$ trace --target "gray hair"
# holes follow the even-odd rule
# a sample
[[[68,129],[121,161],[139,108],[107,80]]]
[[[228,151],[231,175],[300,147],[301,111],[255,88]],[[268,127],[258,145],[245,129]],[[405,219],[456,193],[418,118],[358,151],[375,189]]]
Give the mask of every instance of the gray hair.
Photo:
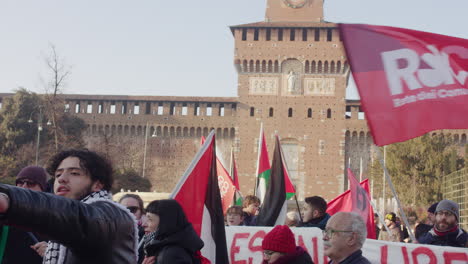
[[[342,219],[346,219],[346,230],[348,230],[352,231],[357,234],[358,242],[359,246],[362,247],[366,239],[367,235],[367,227],[365,223],[360,215],[354,212],[339,212],[332,216],[337,217],[342,217]]]
[[[362,247],[366,239],[367,235],[367,227],[365,223],[360,215],[354,212],[349,212],[350,229],[357,234],[358,238],[359,245]]]

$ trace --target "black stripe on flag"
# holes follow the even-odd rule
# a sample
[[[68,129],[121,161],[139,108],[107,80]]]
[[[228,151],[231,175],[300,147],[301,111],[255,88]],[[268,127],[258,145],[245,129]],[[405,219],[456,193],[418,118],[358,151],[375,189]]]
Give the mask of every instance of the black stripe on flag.
[[[216,247],[216,263],[229,263],[228,253],[227,248],[225,230],[224,221],[224,217],[222,209],[222,205],[218,181],[216,161],[216,154],[215,140],[213,137],[213,157],[211,163],[210,178],[209,178],[207,191],[205,199],[205,205],[210,214],[211,222],[211,229],[212,237],[215,243]]]
[[[283,165],[281,152],[281,148],[278,136],[277,135],[276,139],[274,152],[271,169],[270,180],[260,212],[257,218],[257,226],[274,226],[277,219],[279,215],[286,200],[286,195],[284,177],[284,169]]]

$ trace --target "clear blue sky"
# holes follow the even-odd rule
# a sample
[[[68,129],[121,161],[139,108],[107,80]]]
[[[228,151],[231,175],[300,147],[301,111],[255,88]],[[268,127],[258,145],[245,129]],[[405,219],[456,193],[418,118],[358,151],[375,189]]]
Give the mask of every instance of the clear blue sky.
[[[11,92],[20,86],[39,93],[44,91],[42,79],[48,79],[43,60],[48,51],[49,43],[53,43],[59,53],[71,67],[71,75],[65,87],[64,93],[154,95],[199,96],[237,96],[237,79],[233,64],[233,39],[228,26],[264,20],[266,0],[240,0],[230,1],[208,0],[199,1],[189,0],[171,1],[153,0],[127,1],[119,0],[81,0],[77,1],[55,0],[4,0],[0,5],[0,92]],[[468,0],[396,0],[390,1],[368,0],[325,0],[325,20],[333,22],[363,23],[404,27],[460,37],[468,39]],[[349,89],[348,98],[356,98],[357,94],[353,89]]]

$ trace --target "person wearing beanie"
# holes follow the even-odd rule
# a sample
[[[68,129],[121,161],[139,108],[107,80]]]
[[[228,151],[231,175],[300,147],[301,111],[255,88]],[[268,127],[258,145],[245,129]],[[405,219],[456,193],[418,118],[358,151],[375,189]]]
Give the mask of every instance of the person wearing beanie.
[[[27,232],[15,227],[6,225],[1,228],[2,233],[7,234],[7,241],[5,245],[3,259],[1,263],[5,264],[14,263],[24,263],[37,264],[42,263],[42,255],[45,251],[47,244],[37,233]],[[47,174],[44,168],[37,166],[28,166],[21,170],[16,177],[15,183],[17,187],[41,192],[45,191],[47,183]]]
[[[296,246],[294,235],[289,227],[285,225],[278,225],[273,228],[269,233],[267,233],[262,242],[263,258],[263,264],[309,264],[313,262],[310,256],[302,247]]]
[[[468,236],[465,230],[461,229],[458,224],[459,222],[459,208],[458,204],[450,200],[443,200],[438,203],[435,212],[435,223],[433,228],[428,232],[421,237],[418,241],[422,244],[427,244],[443,246],[462,247],[468,247]]]
[[[421,236],[422,236],[428,232],[432,229],[435,222],[435,211],[438,204],[438,202],[436,202],[429,207],[427,211],[427,223],[421,223],[416,226],[415,231],[415,237],[417,241]]]
[[[386,214],[384,221],[390,232],[390,234],[388,234],[387,230],[383,227],[381,231],[379,235],[378,239],[381,240],[393,242],[403,242],[403,237],[401,229],[399,227],[396,222],[396,214],[392,212]]]
[[[19,173],[16,178],[16,186],[25,188],[36,191],[45,191],[47,187],[47,174],[44,168],[37,166],[29,166],[22,169]]]

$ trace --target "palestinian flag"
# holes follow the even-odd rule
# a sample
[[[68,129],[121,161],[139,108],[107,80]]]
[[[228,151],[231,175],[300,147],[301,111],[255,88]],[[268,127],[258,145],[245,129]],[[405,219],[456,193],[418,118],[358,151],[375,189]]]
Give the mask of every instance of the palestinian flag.
[[[176,200],[180,203],[186,214],[188,219],[192,224],[195,230],[204,242],[205,245],[201,251],[202,256],[206,258],[212,263],[229,263],[228,256],[224,223],[224,219],[217,174],[215,139],[214,131],[212,131],[199,151],[196,155],[176,186],[170,197]]]
[[[231,153],[231,172],[233,183],[236,189],[234,196],[234,201],[236,206],[237,205],[242,206],[243,198],[241,193],[240,192],[240,187],[238,177],[237,168],[235,160],[234,155],[235,154]]]
[[[257,166],[257,179],[256,183],[257,183],[256,195],[260,200],[261,203],[263,203],[266,191],[268,187],[270,180],[270,176],[271,170],[265,138],[264,134],[263,125],[260,130],[259,143],[258,157]]]
[[[295,193],[293,186],[289,178],[286,165],[284,161],[283,154],[281,148],[279,137],[276,136],[275,148],[273,158],[271,170],[271,180],[267,190],[263,204],[258,217],[257,218],[257,226],[268,226],[283,225],[285,221],[287,210],[287,202],[288,196],[292,197]]]

